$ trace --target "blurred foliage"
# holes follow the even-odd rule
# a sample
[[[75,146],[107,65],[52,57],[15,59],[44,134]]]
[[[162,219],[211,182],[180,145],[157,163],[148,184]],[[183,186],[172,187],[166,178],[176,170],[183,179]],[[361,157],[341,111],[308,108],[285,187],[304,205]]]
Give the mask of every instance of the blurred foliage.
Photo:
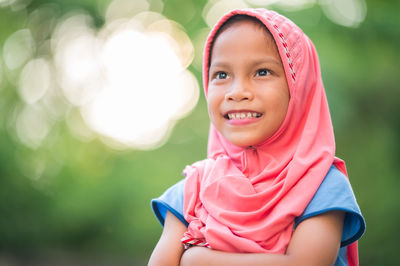
[[[86,141],[75,139],[63,119],[57,119],[44,144],[35,149],[27,147],[20,142],[12,129],[14,110],[21,102],[11,73],[6,75],[5,65],[0,58],[0,95],[0,265],[27,265],[39,261],[38,265],[61,265],[61,261],[77,265],[144,265],[161,233],[161,228],[150,210],[150,199],[159,195],[168,187],[182,178],[181,173],[184,166],[205,157],[208,128],[208,119],[203,95],[192,114],[178,122],[165,145],[155,150],[145,151],[126,150],[120,151],[110,149],[98,138]],[[397,251],[398,241],[397,226],[400,222],[400,203],[397,192],[400,184],[399,174],[400,144],[400,74],[400,20],[398,15],[400,8],[399,1],[371,1],[367,2],[367,16],[358,28],[348,28],[334,24],[325,16],[318,5],[296,11],[278,10],[296,22],[313,40],[319,53],[322,71],[332,115],[337,143],[337,155],[346,161],[351,182],[367,223],[367,231],[359,243],[361,265],[398,265]],[[55,5],[56,17],[61,17],[70,11],[78,9],[85,10],[93,17],[95,26],[100,28],[104,23],[104,10],[111,0],[34,0],[21,2],[26,5],[19,8],[9,5],[0,6],[0,48],[12,33],[26,27],[28,15],[44,4]],[[168,19],[174,20],[182,25],[190,38],[194,39],[206,26],[201,13],[207,1],[164,0],[162,12]],[[201,83],[200,67],[189,67]],[[55,27],[50,20],[44,27]],[[150,1],[150,9],[156,1]]]

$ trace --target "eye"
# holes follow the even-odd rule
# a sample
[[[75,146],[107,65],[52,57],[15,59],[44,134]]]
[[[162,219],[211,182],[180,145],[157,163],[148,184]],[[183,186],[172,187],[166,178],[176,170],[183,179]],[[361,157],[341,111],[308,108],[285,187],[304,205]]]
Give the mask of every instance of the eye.
[[[218,79],[225,79],[229,76],[228,75],[226,72],[220,71],[216,73],[215,74],[215,78]]]
[[[256,76],[266,76],[272,73],[267,69],[260,69],[258,70],[257,71]]]

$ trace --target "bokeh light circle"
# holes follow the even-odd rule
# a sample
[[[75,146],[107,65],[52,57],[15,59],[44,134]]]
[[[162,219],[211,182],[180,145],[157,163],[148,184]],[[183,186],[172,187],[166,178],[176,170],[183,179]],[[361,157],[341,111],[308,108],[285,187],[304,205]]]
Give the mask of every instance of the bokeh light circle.
[[[107,144],[138,149],[149,149],[157,147],[164,142],[175,122],[188,114],[196,104],[199,96],[199,86],[195,77],[186,69],[191,63],[194,57],[194,47],[181,25],[164,17],[160,14],[146,11],[138,14],[132,19],[113,19],[97,32],[93,29],[85,14],[76,14],[67,18],[58,26],[52,42],[57,72],[57,81],[69,102],[80,109],[84,122],[94,131],[101,135]]]

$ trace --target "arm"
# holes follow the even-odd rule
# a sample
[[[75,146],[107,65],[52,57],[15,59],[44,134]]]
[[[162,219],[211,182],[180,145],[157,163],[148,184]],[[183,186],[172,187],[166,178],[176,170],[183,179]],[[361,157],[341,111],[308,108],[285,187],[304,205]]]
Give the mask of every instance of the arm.
[[[184,233],[187,229],[185,225],[176,217],[171,213],[168,210],[165,219],[164,228],[161,237],[153,251],[149,261],[148,266],[175,266],[179,265],[182,254],[184,250],[183,245],[180,240]]]
[[[233,266],[238,265],[272,265],[276,266],[283,265],[294,265],[298,266],[305,265],[309,266],[316,265],[333,265],[339,252],[344,218],[344,213],[340,211],[332,211],[308,219],[300,223],[294,232],[285,255],[260,253],[230,253],[212,250],[207,248],[197,247],[190,248],[182,255],[181,265],[185,266],[204,265],[210,266],[215,265],[229,265]]]

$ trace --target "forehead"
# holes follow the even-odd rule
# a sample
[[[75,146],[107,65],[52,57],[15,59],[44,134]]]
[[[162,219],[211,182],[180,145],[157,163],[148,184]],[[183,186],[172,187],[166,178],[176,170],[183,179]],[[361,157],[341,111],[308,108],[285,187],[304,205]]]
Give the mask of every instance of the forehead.
[[[274,55],[279,56],[278,49],[272,36],[266,27],[259,21],[255,19],[242,19],[240,20],[236,20],[232,22],[229,21],[221,27],[221,28],[213,42],[211,49],[209,64],[216,55],[221,53],[231,53],[240,52],[244,53],[252,51],[260,52],[264,52],[267,50]],[[238,49],[238,47],[247,47],[249,50]]]
[[[264,30],[266,34],[270,35],[272,37],[269,31],[265,25],[258,19],[257,18],[245,15],[237,15],[230,18],[221,25],[223,26],[220,27],[215,35],[214,40],[223,32],[227,29],[231,27],[239,25],[243,23],[251,24],[252,25],[256,28],[261,29],[259,30]]]

